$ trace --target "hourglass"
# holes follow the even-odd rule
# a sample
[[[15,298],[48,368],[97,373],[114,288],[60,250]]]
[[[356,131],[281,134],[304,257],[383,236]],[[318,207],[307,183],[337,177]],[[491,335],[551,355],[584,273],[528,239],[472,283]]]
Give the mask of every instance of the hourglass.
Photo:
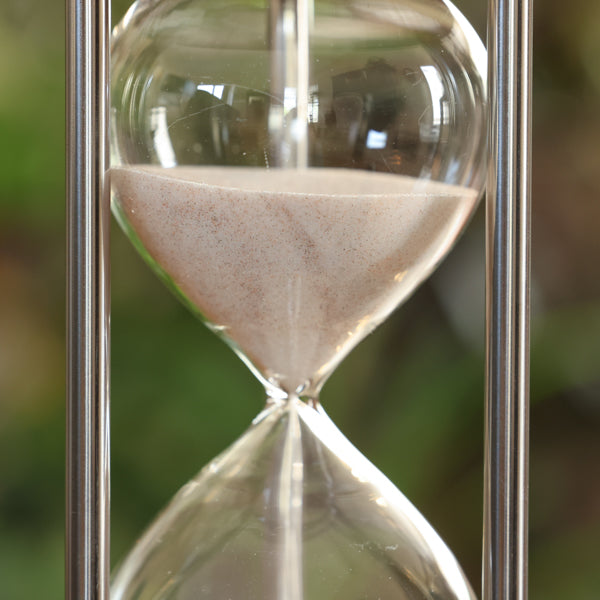
[[[423,517],[380,471],[359,453],[328,418],[319,401],[320,389],[342,359],[416,289],[446,255],[476,207],[483,183],[485,136],[485,51],[476,34],[452,4],[443,0],[272,0],[138,0],[114,32],[111,111],[113,211],[141,255],[189,308],[231,347],[265,386],[267,403],[245,434],[182,488],[141,539],[116,573],[111,596],[118,600],[149,599],[289,600],[336,599],[470,599],[475,597],[455,558]]]

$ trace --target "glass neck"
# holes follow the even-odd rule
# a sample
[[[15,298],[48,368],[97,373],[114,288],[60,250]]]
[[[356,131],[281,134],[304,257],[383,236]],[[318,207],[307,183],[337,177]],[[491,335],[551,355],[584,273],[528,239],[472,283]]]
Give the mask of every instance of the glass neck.
[[[289,391],[273,383],[266,380],[261,375],[260,379],[264,386],[267,396],[267,405],[285,403],[289,401],[294,401],[298,400],[316,409],[320,405],[319,400],[320,391],[322,384],[315,386],[309,381],[306,386],[302,386],[295,390]]]
[[[292,402],[300,402],[315,409],[319,409],[320,405],[319,394],[317,393],[309,395],[302,394],[300,395],[294,393],[286,394],[283,390],[270,386],[265,388],[267,395],[267,400],[266,405],[268,409],[274,405],[278,405],[280,406]]]

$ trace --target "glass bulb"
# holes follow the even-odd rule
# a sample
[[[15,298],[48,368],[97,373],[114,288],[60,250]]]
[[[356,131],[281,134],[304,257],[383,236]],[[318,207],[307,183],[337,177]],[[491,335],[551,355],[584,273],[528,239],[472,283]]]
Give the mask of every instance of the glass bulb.
[[[475,596],[453,555],[432,528],[396,487],[349,443],[322,410],[293,400],[271,405],[256,418],[251,428],[220,456],[209,464],[175,496],[171,503],[140,540],[118,572],[113,584],[113,600],[186,599],[210,599],[345,600],[349,598],[408,600],[475,600]]]
[[[262,380],[288,392],[316,393],[342,358],[416,288],[446,253],[474,209],[483,181],[484,149],[484,88],[482,71],[486,55],[477,37],[452,6],[442,1],[316,2],[306,18],[308,31],[305,52],[293,57],[293,67],[281,68],[287,46],[278,29],[293,28],[299,17],[288,9],[294,2],[185,1],[137,2],[116,30],[113,49],[113,187],[117,216],[143,254],[174,290],[248,361]],[[194,191],[223,205],[229,222],[218,221],[222,234],[240,239],[237,248],[228,243],[228,253],[193,243],[202,233],[193,222],[209,228],[208,215],[216,223],[212,208],[186,205],[183,199]],[[229,285],[229,308],[213,294],[219,284]],[[292,241],[288,246],[269,240],[269,227]],[[281,216],[269,210],[274,203],[279,205],[284,194],[292,207],[280,206]],[[345,203],[344,212],[330,206],[332,194]],[[307,272],[306,264],[321,273],[323,281]],[[301,176],[285,169],[308,168]],[[304,196],[314,205],[301,211]],[[317,213],[337,210],[337,218]],[[161,185],[178,191],[166,196]],[[220,186],[220,201],[210,192]],[[186,253],[198,268],[184,261]],[[266,242],[259,248],[253,238]]]
[[[268,404],[246,434],[186,486],[140,541],[117,574],[112,594],[119,600],[162,599],[324,600],[368,598],[472,600],[473,594],[455,559],[421,515],[377,469],[353,448],[326,416],[317,399],[322,385],[344,357],[415,290],[445,256],[475,210],[485,175],[485,51],[476,34],[452,4],[443,0],[139,0],[115,29],[113,44],[111,180],[115,215],[135,245],[168,286],[214,331],[226,341],[266,386]]]

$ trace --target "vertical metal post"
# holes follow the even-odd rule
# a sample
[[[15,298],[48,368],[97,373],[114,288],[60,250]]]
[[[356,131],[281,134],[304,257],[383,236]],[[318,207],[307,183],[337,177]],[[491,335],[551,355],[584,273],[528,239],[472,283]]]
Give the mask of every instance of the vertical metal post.
[[[281,105],[273,105],[270,109],[269,126],[270,134],[274,141],[271,151],[274,164],[268,166],[296,168],[306,168],[308,164],[308,111],[309,89],[309,51],[310,31],[314,17],[314,0],[271,0],[269,17],[270,21],[271,69],[271,94],[282,101]]]
[[[109,432],[108,411],[109,329],[108,237],[109,217],[105,172],[108,165],[107,130],[109,0],[67,0],[67,66],[66,146],[67,150],[67,417],[66,463],[66,575],[65,595],[68,600],[104,600],[109,598]]]
[[[487,369],[483,590],[483,600],[527,600],[527,575],[529,380],[529,281],[530,259],[530,161],[532,0],[490,0],[489,35],[490,160],[487,191]]]

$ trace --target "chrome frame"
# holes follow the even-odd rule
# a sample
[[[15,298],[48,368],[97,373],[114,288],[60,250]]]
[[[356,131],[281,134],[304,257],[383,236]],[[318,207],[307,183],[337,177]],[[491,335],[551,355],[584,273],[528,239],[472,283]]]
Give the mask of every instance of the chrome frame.
[[[109,211],[105,175],[108,164],[107,126],[108,92],[108,38],[110,26],[110,0],[66,0],[66,63],[67,243],[67,386],[65,596],[68,600],[107,600],[109,596],[109,309],[110,301],[109,278]]]
[[[527,532],[528,484],[530,200],[532,0],[489,0],[489,52],[490,144],[487,204],[487,330],[484,541],[483,560],[483,600],[527,600]],[[109,594],[109,211],[105,175],[108,164],[107,122],[110,9],[108,0],[67,0],[67,365],[66,600],[108,600]]]
[[[484,495],[483,600],[526,600],[528,569],[528,484],[529,424],[530,212],[532,0],[489,0],[488,47],[489,71],[489,162],[487,190],[486,347],[486,417]]]

